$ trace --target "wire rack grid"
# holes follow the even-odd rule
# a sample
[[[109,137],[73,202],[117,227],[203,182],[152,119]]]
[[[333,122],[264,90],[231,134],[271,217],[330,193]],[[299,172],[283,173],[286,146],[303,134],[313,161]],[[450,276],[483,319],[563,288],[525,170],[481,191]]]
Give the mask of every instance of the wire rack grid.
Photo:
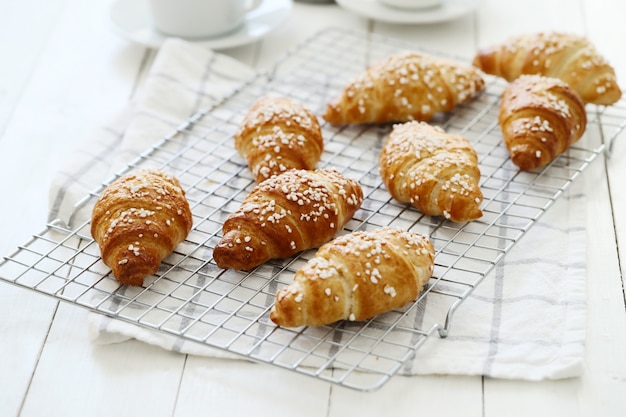
[[[254,361],[271,364],[357,390],[369,391],[379,388],[393,376],[402,372],[424,342],[434,335],[445,337],[450,330],[454,311],[536,221],[603,150],[607,138],[611,141],[624,130],[626,107],[622,101],[609,110],[589,107],[590,118],[585,138],[543,170],[522,173],[510,162],[497,125],[498,100],[505,83],[489,77],[487,91],[467,104],[433,121],[448,131],[462,134],[472,142],[480,158],[483,218],[469,223],[459,224],[424,215],[390,197],[378,176],[377,155],[391,126],[322,126],[326,146],[319,167],[331,166],[360,182],[366,197],[359,211],[340,233],[391,226],[428,234],[436,248],[435,272],[416,302],[364,322],[338,322],[327,326],[290,329],[276,327],[268,318],[277,290],[291,282],[294,272],[315,254],[313,249],[290,259],[272,260],[250,272],[219,269],[212,260],[212,250],[221,237],[221,227],[227,216],[237,208],[254,185],[253,177],[233,147],[232,137],[251,104],[262,95],[290,96],[320,114],[328,100],[338,93],[346,81],[373,61],[403,49],[421,50],[415,46],[380,36],[327,28],[287,54],[270,73],[261,73],[218,105],[195,115],[136,159],[126,171],[141,167],[162,167],[175,174],[186,189],[194,219],[194,227],[186,240],[163,262],[157,274],[146,279],[143,287],[120,286],[100,259],[99,249],[90,236],[89,222],[70,229],[54,221],[0,263],[0,279],[138,326],[222,350]],[[83,201],[88,209],[108,181]]]

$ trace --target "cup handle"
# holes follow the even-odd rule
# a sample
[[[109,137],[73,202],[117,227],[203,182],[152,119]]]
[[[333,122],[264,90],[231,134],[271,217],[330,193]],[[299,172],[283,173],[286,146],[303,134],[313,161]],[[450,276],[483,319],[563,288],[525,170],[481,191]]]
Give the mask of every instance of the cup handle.
[[[262,4],[263,0],[252,0],[250,3],[250,4],[246,9],[245,13],[248,13],[259,7]]]

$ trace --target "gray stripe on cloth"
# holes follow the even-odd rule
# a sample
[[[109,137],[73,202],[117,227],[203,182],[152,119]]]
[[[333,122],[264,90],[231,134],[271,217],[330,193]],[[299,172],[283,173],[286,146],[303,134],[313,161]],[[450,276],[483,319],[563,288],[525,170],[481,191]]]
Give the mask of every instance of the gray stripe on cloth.
[[[426,294],[422,300],[417,304],[414,312],[415,314],[413,322],[414,329],[423,329],[423,323],[427,302],[428,304],[428,294]],[[409,360],[404,364],[402,373],[410,374],[413,367],[413,361]],[[415,346],[423,336],[417,333],[413,333],[410,344],[411,346]]]
[[[207,83],[210,76],[213,71],[213,65],[216,60],[216,54],[211,54],[208,58],[205,69],[203,75],[199,81],[199,87],[197,92],[196,101],[192,109],[192,113],[197,112],[202,106],[202,98],[207,97],[211,99],[213,103],[218,100],[218,98],[204,93],[203,88]]]
[[[505,263],[504,261],[497,264],[495,268],[494,289],[492,316],[489,339],[488,343],[489,347],[482,374],[487,375],[491,374],[492,367],[498,352],[498,341],[500,333],[500,328],[502,320],[502,301],[504,284],[503,280],[504,276]],[[503,217],[503,226],[498,228],[500,232],[505,237],[508,216]],[[503,250],[504,242],[501,238],[497,245]],[[501,209],[505,210],[505,203],[501,202]],[[503,199],[508,201],[508,198]]]
[[[65,197],[68,191],[74,184],[79,183],[81,178],[88,172],[93,169],[96,164],[93,162],[106,161],[108,156],[118,147],[121,142],[125,132],[120,132],[108,127],[106,127],[102,130],[111,134],[113,139],[104,149],[103,151],[97,154],[88,154],[91,158],[86,160],[79,168],[72,173],[67,173],[68,177],[64,183],[59,188],[49,210],[48,221],[51,222],[59,217],[60,209],[63,203]]]
[[[561,347],[566,344],[569,345],[575,345],[585,346],[585,339],[576,339],[568,341],[564,343],[542,339],[536,339],[532,340],[524,339],[516,339],[498,338],[497,343],[502,346],[507,345],[512,346],[531,345],[551,347]],[[474,342],[478,344],[491,343],[491,338],[475,336],[459,335],[454,336],[450,336],[447,338],[451,341],[465,341]]]
[[[199,90],[191,86],[186,85],[178,79],[170,75],[163,73],[156,73],[151,76],[161,78],[169,81],[182,87],[182,89],[194,94],[202,98],[209,98],[213,100],[219,100],[221,97],[217,95],[213,95]],[[208,73],[205,73],[203,79],[207,79]],[[210,68],[207,68],[209,71],[210,73]]]
[[[584,305],[586,301],[582,299],[578,301],[566,300],[557,300],[553,298],[535,294],[525,295],[526,296],[510,297],[506,298],[502,297],[497,300],[499,302],[503,304],[511,304],[520,302],[533,301],[540,301],[546,304],[558,306],[567,306]],[[493,297],[488,297],[477,295],[472,294],[470,297],[475,300],[482,301],[486,303],[491,304],[495,303],[496,301]]]
[[[488,353],[485,359],[483,374],[487,375],[491,374],[492,367],[498,352],[498,347],[501,321],[502,319],[502,299],[504,283],[504,264],[500,263],[496,267],[493,303],[491,329],[488,341],[489,346]]]
[[[561,268],[578,269],[585,269],[586,265],[584,262],[578,262],[574,263],[562,262],[558,260],[550,259],[543,259],[534,257],[532,258],[527,258],[518,260],[514,260],[506,261],[506,265],[527,265],[540,264],[551,265],[556,266]]]

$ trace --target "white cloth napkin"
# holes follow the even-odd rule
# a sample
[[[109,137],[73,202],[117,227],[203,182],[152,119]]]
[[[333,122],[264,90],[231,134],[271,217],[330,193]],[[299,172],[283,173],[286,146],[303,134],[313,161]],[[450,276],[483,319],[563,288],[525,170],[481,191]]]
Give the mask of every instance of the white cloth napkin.
[[[440,373],[476,375],[531,380],[567,378],[581,375],[585,341],[586,307],[585,286],[586,249],[584,180],[573,186],[514,247],[459,308],[453,316],[452,325],[448,338],[424,345],[409,372],[420,374]]]
[[[434,374],[485,375],[493,377],[534,380],[577,376],[581,373],[585,338],[585,209],[584,196],[576,183],[521,240],[455,313],[449,336],[444,339],[434,337],[422,346],[414,359],[400,372],[406,374]],[[168,40],[160,49],[142,91],[130,108],[124,109],[110,122],[94,133],[88,149],[81,150],[55,178],[50,194],[50,219],[58,218],[67,223],[78,224],[88,218],[89,208],[75,211],[75,204],[156,140],[166,134],[200,108],[212,105],[254,74],[249,68],[230,58],[180,40]],[[220,350],[162,333],[149,330],[99,314],[91,314],[89,326],[94,343],[103,344],[121,342],[133,338],[181,353],[222,357],[236,357]]]

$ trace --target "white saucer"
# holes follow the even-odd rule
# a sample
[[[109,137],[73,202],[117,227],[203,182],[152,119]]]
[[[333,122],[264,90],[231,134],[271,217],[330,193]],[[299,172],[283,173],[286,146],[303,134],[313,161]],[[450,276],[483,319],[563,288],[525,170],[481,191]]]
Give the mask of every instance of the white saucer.
[[[263,0],[262,4],[248,15],[244,23],[239,29],[224,35],[208,38],[185,38],[185,40],[206,46],[212,49],[224,49],[243,45],[252,42],[265,35],[284,21],[291,12],[292,4],[291,0]],[[147,0],[117,0],[110,9],[110,16],[114,29],[122,36],[130,40],[149,47],[158,48],[168,36],[159,32],[153,25],[148,7]]]
[[[376,0],[335,0],[339,5],[348,10],[372,19],[385,22],[404,24],[433,23],[441,22],[458,18],[466,14],[475,9],[480,0],[443,0],[442,5],[438,7],[420,10],[415,10],[397,9],[385,6],[380,3]]]

